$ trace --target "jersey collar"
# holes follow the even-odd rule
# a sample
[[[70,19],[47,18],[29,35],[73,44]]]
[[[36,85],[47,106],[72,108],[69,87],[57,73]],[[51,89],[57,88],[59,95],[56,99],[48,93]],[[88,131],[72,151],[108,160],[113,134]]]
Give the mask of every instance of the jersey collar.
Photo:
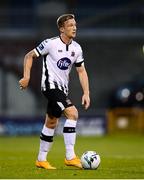
[[[59,36],[60,40],[66,45],[70,45],[72,43],[72,39],[69,44],[67,44],[62,40],[61,36]]]

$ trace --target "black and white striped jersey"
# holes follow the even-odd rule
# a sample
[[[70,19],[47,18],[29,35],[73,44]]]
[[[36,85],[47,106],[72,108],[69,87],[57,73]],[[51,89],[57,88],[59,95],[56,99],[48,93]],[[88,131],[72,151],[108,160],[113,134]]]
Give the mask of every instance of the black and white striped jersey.
[[[75,64],[75,66],[81,66],[84,60],[83,58],[82,51],[81,47],[77,42],[73,41],[68,45],[64,43],[60,37],[53,37],[55,38],[47,39],[45,40],[38,45],[34,50],[37,56],[43,56],[43,67],[42,72],[41,89],[44,91],[48,89],[57,89],[57,88],[61,90],[66,94],[68,94],[69,72],[70,73],[73,64]]]

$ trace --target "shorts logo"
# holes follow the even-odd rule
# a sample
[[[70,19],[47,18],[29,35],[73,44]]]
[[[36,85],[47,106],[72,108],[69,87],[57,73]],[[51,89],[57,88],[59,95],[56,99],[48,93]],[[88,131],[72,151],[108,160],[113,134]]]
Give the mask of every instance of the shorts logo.
[[[66,57],[62,58],[57,62],[57,64],[58,68],[62,70],[67,70],[71,63],[71,60]]]
[[[44,48],[43,44],[42,43],[37,47],[41,50],[45,49]]]

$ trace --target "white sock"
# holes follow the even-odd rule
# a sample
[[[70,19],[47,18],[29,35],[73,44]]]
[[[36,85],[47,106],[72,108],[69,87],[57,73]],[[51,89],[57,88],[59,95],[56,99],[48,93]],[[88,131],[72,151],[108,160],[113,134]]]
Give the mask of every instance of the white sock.
[[[78,121],[67,119],[64,125],[63,136],[64,136],[64,140],[66,151],[66,159],[69,160],[75,157],[76,156],[74,151],[74,147],[76,139],[76,134],[75,129],[77,122]],[[72,132],[73,131],[75,132]]]
[[[38,157],[38,161],[46,161],[47,159],[47,155],[50,150],[53,143],[52,137],[53,139],[54,131],[56,129],[53,129],[47,128],[44,124],[40,138],[40,145]]]

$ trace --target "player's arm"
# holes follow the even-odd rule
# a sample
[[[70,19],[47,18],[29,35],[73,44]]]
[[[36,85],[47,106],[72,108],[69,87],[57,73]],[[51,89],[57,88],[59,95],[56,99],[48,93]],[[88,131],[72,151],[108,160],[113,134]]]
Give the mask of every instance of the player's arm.
[[[24,89],[27,88],[27,87],[29,83],[31,70],[33,62],[34,59],[37,58],[37,54],[36,54],[35,50],[32,50],[26,54],[24,58],[23,71],[23,78],[19,81],[20,89]]]
[[[76,71],[77,70],[80,82],[81,85],[83,90],[82,103],[83,106],[84,104],[85,109],[89,109],[88,108],[90,105],[89,87],[89,83],[88,76],[84,65],[83,63],[80,67],[76,67]]]

